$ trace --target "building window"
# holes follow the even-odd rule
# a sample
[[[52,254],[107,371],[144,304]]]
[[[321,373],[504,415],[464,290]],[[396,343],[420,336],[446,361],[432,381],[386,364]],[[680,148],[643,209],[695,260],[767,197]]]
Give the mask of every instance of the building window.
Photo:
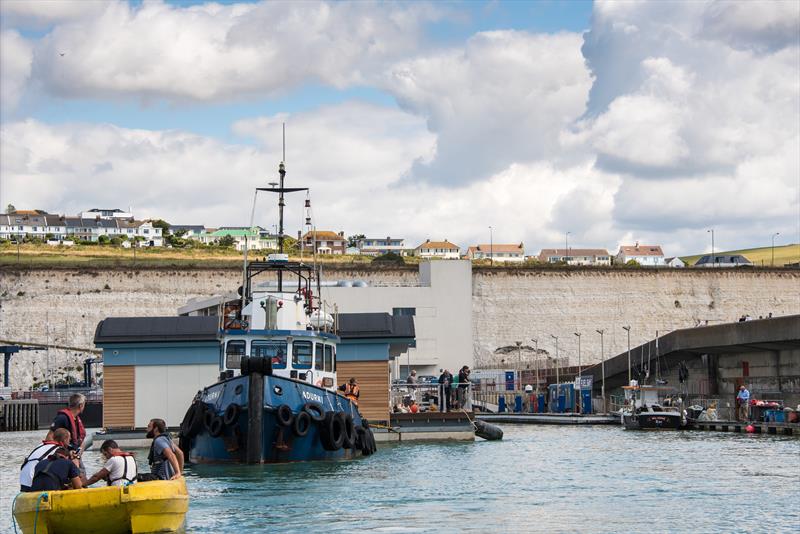
[[[310,369],[312,364],[312,343],[309,341],[294,341],[292,345],[293,368],[298,369]]]
[[[393,308],[392,313],[393,316],[415,316],[416,308]]]
[[[251,344],[251,355],[255,357],[267,357],[272,359],[272,369],[285,369],[287,365],[287,343],[284,341],[253,341]]]
[[[240,369],[241,358],[245,353],[245,341],[239,340],[234,341],[229,341],[226,346],[226,368],[231,369]]]
[[[143,234],[149,234],[149,229],[143,229]]]
[[[324,359],[323,344],[318,342],[315,347],[315,359],[314,366],[315,370],[322,371],[324,370]]]

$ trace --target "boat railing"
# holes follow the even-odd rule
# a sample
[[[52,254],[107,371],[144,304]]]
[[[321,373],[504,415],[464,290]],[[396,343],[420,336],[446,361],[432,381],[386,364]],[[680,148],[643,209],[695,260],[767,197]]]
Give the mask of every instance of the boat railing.
[[[435,383],[420,383],[416,384],[396,383],[390,386],[390,410],[394,412],[412,411],[411,405],[417,405],[419,412],[436,411],[440,412],[459,411],[463,408],[468,411],[473,411],[473,391],[470,383],[459,385],[453,384],[448,388],[441,384]],[[449,403],[444,395],[449,395]]]

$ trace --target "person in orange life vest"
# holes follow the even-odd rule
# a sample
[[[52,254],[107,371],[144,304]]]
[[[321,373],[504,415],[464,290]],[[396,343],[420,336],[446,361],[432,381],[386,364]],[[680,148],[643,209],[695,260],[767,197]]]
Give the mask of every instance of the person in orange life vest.
[[[105,480],[109,486],[122,486],[136,482],[138,472],[136,462],[133,454],[122,451],[114,440],[105,440],[100,449],[101,453],[106,460],[105,466],[83,483],[86,486],[90,486],[100,480]]]
[[[73,458],[78,459],[82,476],[85,476],[85,468],[81,457],[83,445],[86,433],[80,414],[84,411],[86,400],[85,396],[79,393],[70,396],[67,409],[59,410],[50,427],[50,431],[46,439],[51,440],[53,432],[59,428],[64,428],[70,432],[71,440],[68,447]]]
[[[45,440],[32,451],[25,459],[21,467],[20,476],[20,491],[25,492],[30,491],[30,487],[32,483],[35,469],[37,464],[51,455],[60,447],[66,448],[70,442],[70,432],[62,428],[58,428],[53,434],[53,440]]]
[[[47,437],[48,440],[52,439],[53,433],[57,428],[63,428],[69,431],[71,436],[70,449],[79,456],[86,433],[80,414],[84,411],[86,400],[84,395],[77,393],[70,396],[68,406],[66,409],[59,410],[50,427],[50,432]]]
[[[349,382],[341,385],[338,389],[344,392],[344,396],[349,399],[357,406],[360,393],[360,389],[357,382],[356,378],[352,377],[354,378],[350,378]]]

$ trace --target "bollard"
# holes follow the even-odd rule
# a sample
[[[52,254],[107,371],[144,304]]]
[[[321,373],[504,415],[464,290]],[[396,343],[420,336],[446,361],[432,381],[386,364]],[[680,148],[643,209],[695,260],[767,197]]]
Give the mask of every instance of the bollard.
[[[263,460],[263,420],[264,408],[263,404],[264,398],[264,379],[261,373],[261,366],[257,365],[252,365],[253,357],[250,364],[257,369],[250,371],[249,377],[248,392],[248,421],[246,455],[246,463],[261,463]]]

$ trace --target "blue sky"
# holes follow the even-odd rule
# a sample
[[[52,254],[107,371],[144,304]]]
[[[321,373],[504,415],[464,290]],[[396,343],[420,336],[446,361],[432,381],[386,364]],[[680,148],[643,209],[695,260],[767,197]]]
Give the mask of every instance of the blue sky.
[[[718,250],[768,245],[772,233],[781,232],[777,243],[800,242],[800,6],[796,1],[564,2],[243,2],[74,0],[42,1],[6,0],[0,3],[0,203],[70,214],[99,205],[133,207],[137,216],[212,226],[243,223],[241,200],[270,178],[280,156],[280,126],[286,121],[291,178],[313,189],[316,226],[346,233],[404,236],[410,243],[447,238],[463,247],[485,242],[488,225],[495,229],[495,243],[525,243],[527,253],[563,245],[566,231],[573,247],[615,249],[624,243],[659,244],[668,256],[709,251],[708,229],[715,228]]]

